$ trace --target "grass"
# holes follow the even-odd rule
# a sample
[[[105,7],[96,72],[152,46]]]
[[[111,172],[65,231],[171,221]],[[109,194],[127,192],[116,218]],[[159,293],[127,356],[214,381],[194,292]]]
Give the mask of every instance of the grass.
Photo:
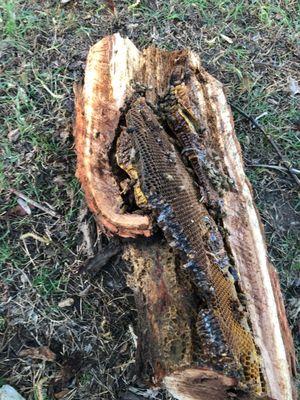
[[[2,380],[17,387],[27,399],[39,398],[35,384],[44,378],[49,378],[43,386],[43,399],[52,398],[57,387],[67,387],[62,379],[66,366],[71,370],[73,357],[79,353],[83,365],[72,375],[69,399],[118,399],[133,381],[134,372],[132,363],[134,348],[129,326],[133,324],[132,295],[125,287],[114,288],[114,274],[105,270],[93,280],[76,273],[87,260],[87,249],[80,227],[82,220],[88,223],[92,234],[96,236],[92,219],[85,211],[83,197],[75,176],[75,159],[72,137],[73,101],[72,84],[82,77],[88,48],[103,36],[118,30],[127,35],[140,47],[154,44],[167,49],[190,47],[201,55],[203,65],[224,83],[228,98],[254,117],[268,112],[260,121],[268,132],[278,143],[284,155],[297,167],[299,150],[297,97],[290,96],[287,78],[299,79],[296,44],[299,28],[297,1],[276,0],[236,1],[223,0],[143,1],[138,3],[131,0],[116,2],[117,16],[108,12],[104,4],[94,0],[72,1],[64,6],[58,2],[43,1],[0,0],[0,52],[2,56],[0,83],[0,294],[3,305],[0,309],[0,342],[7,343],[0,348],[0,374]],[[297,330],[299,256],[297,233],[299,213],[299,199],[293,183],[288,176],[265,168],[248,167],[247,171],[266,230],[270,256],[279,271],[293,333]],[[264,138],[235,112],[236,130],[243,148],[246,164],[279,164],[280,162]],[[7,190],[11,186],[37,201],[52,207],[63,216],[59,221],[33,208],[31,215],[6,214],[18,207],[17,199]],[[17,357],[22,347],[47,345],[59,355],[56,363],[43,363]],[[29,232],[52,238],[48,246],[31,238],[22,241],[19,236]],[[58,303],[70,296],[74,301],[73,307],[59,308]],[[120,353],[118,345],[126,341],[127,349]],[[11,141],[9,133],[17,131],[17,140]],[[53,375],[60,382],[55,386],[52,382]],[[118,377],[113,371],[119,366]],[[162,392],[158,398],[166,399]]]

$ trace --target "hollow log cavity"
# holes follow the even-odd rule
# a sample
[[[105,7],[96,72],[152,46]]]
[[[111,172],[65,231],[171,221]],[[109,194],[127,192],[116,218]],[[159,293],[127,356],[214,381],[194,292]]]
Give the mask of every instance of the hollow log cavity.
[[[76,109],[75,138],[77,157],[77,175],[85,192],[86,200],[104,234],[124,237],[123,257],[133,267],[127,283],[134,291],[138,315],[138,345],[136,359],[137,372],[149,386],[164,387],[177,399],[263,399],[292,400],[296,398],[293,380],[295,369],[294,348],[286,317],[277,276],[267,257],[263,228],[254,203],[250,184],[245,175],[240,146],[235,135],[232,115],[220,83],[203,69],[198,56],[187,50],[168,52],[152,47],[140,52],[130,40],[116,34],[100,40],[89,52],[83,87],[76,86]]]

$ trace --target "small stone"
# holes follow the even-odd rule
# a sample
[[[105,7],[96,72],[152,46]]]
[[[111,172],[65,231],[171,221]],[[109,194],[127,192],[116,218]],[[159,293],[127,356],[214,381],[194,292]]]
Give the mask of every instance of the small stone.
[[[10,142],[13,143],[17,142],[18,140],[20,135],[20,131],[18,129],[14,129],[9,132],[7,136]]]
[[[14,388],[9,385],[3,385],[0,389],[0,400],[25,400]]]

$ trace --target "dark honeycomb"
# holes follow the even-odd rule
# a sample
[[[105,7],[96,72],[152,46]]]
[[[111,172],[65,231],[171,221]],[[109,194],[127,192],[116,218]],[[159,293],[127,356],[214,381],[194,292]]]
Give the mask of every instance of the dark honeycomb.
[[[195,108],[199,113],[199,108],[190,95],[192,85],[190,85],[191,79],[198,80],[197,76],[194,72],[187,70],[182,70],[182,67],[174,69],[170,79],[170,83],[167,92],[159,101],[159,110],[163,117],[165,123],[179,142],[182,148],[181,155],[188,160],[200,185],[200,192],[206,204],[209,208],[218,208],[219,197],[223,195],[225,190],[230,190],[234,188],[234,183],[227,174],[223,165],[219,163],[219,158],[213,156],[214,152],[209,148],[207,148],[207,138],[210,142],[211,134],[210,129],[205,119],[195,115]]]
[[[170,245],[180,250],[187,260],[186,267],[191,273],[202,297],[203,309],[199,311],[198,331],[205,338],[207,358],[215,359],[217,354],[220,366],[225,366],[228,359],[228,371],[232,368],[230,358],[230,353],[234,355],[235,365],[242,365],[245,382],[251,390],[261,395],[262,387],[260,368],[260,362],[252,334],[247,324],[247,318],[241,316],[244,312],[238,297],[233,276],[229,271],[232,267],[224,249],[224,244],[215,222],[199,199],[192,180],[172,143],[150,108],[146,103],[144,98],[140,98],[132,106],[126,116],[127,127],[135,150],[135,161],[142,190],[157,217],[157,222],[162,229]]]

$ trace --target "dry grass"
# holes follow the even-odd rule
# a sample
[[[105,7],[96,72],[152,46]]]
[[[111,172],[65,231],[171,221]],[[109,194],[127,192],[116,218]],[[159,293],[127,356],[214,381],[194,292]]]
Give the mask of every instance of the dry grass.
[[[289,78],[299,79],[298,63],[300,54],[297,46],[297,3],[292,1],[248,1],[206,0],[118,2],[116,15],[112,15],[103,4],[95,0],[71,1],[64,6],[58,1],[42,1],[0,0],[1,64],[0,90],[1,118],[0,155],[0,264],[1,286],[0,321],[0,380],[17,388],[28,399],[46,400],[65,390],[64,399],[136,399],[141,397],[128,391],[128,387],[139,387],[134,370],[134,329],[135,319],[132,295],[125,283],[126,270],[117,257],[95,277],[83,276],[77,272],[85,263],[90,253],[82,232],[83,223],[87,225],[94,243],[94,255],[104,244],[96,235],[92,217],[87,213],[79,186],[74,176],[75,159],[71,134],[73,106],[72,83],[81,78],[88,49],[99,38],[118,30],[132,38],[139,47],[155,44],[168,49],[190,47],[201,55],[205,67],[225,84],[229,99],[255,117],[267,113],[260,121],[279,144],[285,156],[296,165],[299,150],[297,97],[289,92]],[[296,231],[299,227],[299,198],[294,184],[288,175],[266,168],[249,166],[247,170],[266,229],[271,259],[279,270],[291,324],[296,338],[299,328],[299,257]],[[264,138],[236,113],[236,130],[243,147],[246,164],[279,165],[280,161]],[[19,190],[40,203],[54,208],[62,217],[54,218],[37,209],[31,209],[31,215],[20,216],[16,197],[8,191],[9,186]],[[54,363],[20,356],[21,349],[46,345],[57,355]],[[20,239],[23,233],[33,233],[48,240],[49,244],[31,237]],[[73,298],[73,304],[64,308],[59,307],[60,301]],[[156,398],[166,398],[162,392]]]

